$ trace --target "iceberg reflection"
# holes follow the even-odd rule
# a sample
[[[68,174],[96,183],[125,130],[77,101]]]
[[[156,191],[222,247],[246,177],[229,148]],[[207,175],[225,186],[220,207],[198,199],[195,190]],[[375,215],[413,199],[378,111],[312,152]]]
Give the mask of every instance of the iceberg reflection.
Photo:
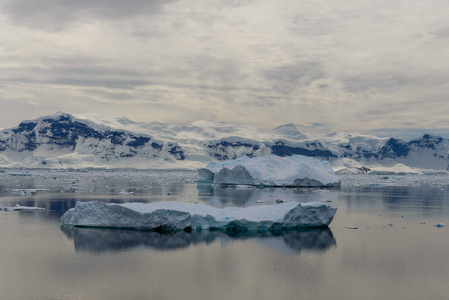
[[[213,205],[226,205],[231,204],[234,206],[246,206],[264,203],[273,203],[277,200],[280,200],[284,202],[292,201],[301,202],[329,202],[336,201],[340,192],[338,189],[300,188],[266,188],[243,186],[230,186],[226,187],[207,184],[197,184],[198,195],[206,204]]]
[[[224,243],[233,240],[237,240],[258,239],[260,242],[269,244],[273,242],[278,243],[281,241],[290,249],[298,253],[302,251],[320,252],[324,252],[331,248],[336,246],[336,242],[330,228],[312,228],[300,230],[271,232],[246,232],[242,233],[215,231],[188,232],[182,231],[167,233],[160,233],[152,231],[138,231],[114,229],[82,228],[66,225],[62,225],[61,230],[69,239],[73,239],[75,251],[101,252],[112,251],[122,251],[139,247],[149,248],[162,251],[178,250],[202,243],[208,244],[217,241]]]

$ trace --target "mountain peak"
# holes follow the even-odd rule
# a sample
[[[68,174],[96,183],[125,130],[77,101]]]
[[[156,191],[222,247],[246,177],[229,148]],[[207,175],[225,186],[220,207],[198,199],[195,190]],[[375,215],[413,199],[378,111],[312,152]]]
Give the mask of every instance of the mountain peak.
[[[277,127],[271,130],[274,132],[279,135],[281,135],[297,139],[305,139],[308,137],[307,136],[300,132],[294,124],[290,123],[289,123]]]
[[[74,118],[74,116],[69,113],[59,111],[51,115],[46,116],[33,119],[25,120],[20,123],[21,124],[37,123],[40,121],[44,120],[48,120],[61,121],[59,122],[73,120]]]
[[[277,127],[273,129],[274,131],[281,130],[293,130],[298,131],[296,126],[292,123],[287,123],[289,124],[285,124]]]
[[[60,111],[57,111],[55,114],[51,115],[51,117],[55,117],[66,116],[73,116],[69,113],[64,112]]]

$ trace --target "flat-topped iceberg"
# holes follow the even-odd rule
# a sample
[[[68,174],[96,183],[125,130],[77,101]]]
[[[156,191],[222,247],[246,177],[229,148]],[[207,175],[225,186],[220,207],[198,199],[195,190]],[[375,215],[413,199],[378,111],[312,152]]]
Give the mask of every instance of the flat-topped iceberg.
[[[203,183],[211,183],[225,185],[242,185],[265,186],[294,187],[336,187],[340,186],[340,182],[331,166],[328,162],[318,159],[300,155],[281,157],[273,155],[263,156],[250,158],[246,156],[240,158],[232,161],[218,162],[211,162],[204,168],[198,170],[199,174],[198,182]]]
[[[193,230],[233,230],[237,231],[291,229],[309,227],[324,227],[329,225],[333,218],[337,209],[319,202],[307,203],[290,202],[273,205],[264,205],[241,208],[237,207],[218,208],[201,204],[187,204],[170,201],[151,203],[131,203],[117,204],[94,201],[88,202],[78,202],[74,208],[69,209],[60,219],[63,224],[86,227],[121,228],[162,231]]]

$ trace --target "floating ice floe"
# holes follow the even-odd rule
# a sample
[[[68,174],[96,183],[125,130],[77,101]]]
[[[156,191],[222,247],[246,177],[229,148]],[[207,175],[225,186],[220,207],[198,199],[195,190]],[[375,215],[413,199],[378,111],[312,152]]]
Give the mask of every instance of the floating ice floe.
[[[18,204],[17,204],[13,207],[0,207],[0,210],[7,211],[40,211],[45,210],[45,208],[37,207],[22,206]]]
[[[198,182],[228,185],[274,186],[289,187],[336,187],[340,186],[340,182],[334,171],[328,162],[318,159],[300,155],[296,155],[285,157],[281,157],[274,155],[256,157],[250,158],[245,156],[233,161],[219,162],[211,162],[204,168],[198,170],[199,176]]]
[[[114,204],[95,201],[89,202],[78,202],[74,208],[69,209],[60,219],[63,224],[86,227],[123,228],[147,230],[173,231],[182,230],[231,230],[235,231],[291,229],[307,227],[324,227],[330,224],[335,214],[337,209],[319,202],[307,203],[289,202],[273,205],[262,205],[243,208],[239,207],[216,208],[211,206],[200,204],[187,204],[169,201],[153,203],[134,203]]]
[[[121,195],[133,195],[136,193],[132,191],[121,190],[119,193]]]

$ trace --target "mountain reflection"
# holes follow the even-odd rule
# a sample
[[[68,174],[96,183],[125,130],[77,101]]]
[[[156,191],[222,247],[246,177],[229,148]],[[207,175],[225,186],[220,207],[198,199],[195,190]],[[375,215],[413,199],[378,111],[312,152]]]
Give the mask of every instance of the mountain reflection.
[[[290,231],[268,232],[255,232],[237,233],[216,231],[188,232],[181,231],[169,233],[161,233],[150,231],[139,231],[110,229],[80,228],[64,225],[60,228],[66,236],[74,241],[74,246],[76,251],[100,252],[113,251],[122,251],[139,247],[147,247],[153,249],[162,251],[179,250],[190,246],[204,243],[209,244],[215,241],[219,241],[223,243],[234,240],[258,239],[261,243],[277,243],[281,241],[289,248],[298,253],[302,251],[319,252],[324,252],[331,248],[336,246],[336,242],[330,228],[318,228]]]

